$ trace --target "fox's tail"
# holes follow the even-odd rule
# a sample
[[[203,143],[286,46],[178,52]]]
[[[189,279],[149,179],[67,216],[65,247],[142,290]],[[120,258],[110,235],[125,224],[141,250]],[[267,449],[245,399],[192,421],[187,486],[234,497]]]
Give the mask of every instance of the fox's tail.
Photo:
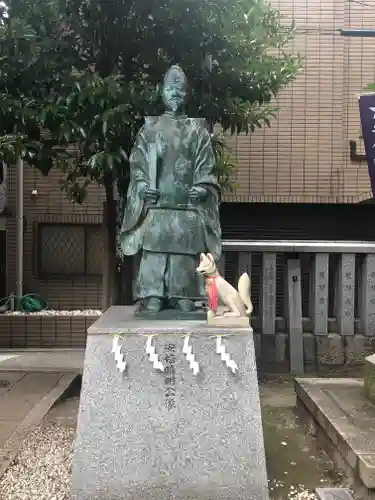
[[[250,279],[247,273],[243,273],[239,279],[238,284],[238,291],[241,299],[246,307],[246,313],[249,317],[250,316],[253,310],[253,304],[252,306],[250,287],[251,289],[251,284]]]

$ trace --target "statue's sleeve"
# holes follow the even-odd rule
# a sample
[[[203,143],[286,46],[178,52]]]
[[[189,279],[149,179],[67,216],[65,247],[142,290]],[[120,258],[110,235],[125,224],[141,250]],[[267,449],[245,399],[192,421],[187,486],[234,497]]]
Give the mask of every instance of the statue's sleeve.
[[[130,177],[126,204],[124,212],[120,236],[121,247],[125,255],[131,255],[136,254],[142,244],[141,237],[140,224],[142,220],[144,206],[144,202],[139,193],[149,184],[148,165],[148,152],[145,127],[143,127],[138,134],[129,159],[130,169]]]
[[[209,132],[203,125],[197,125],[197,143],[194,173],[194,185],[197,186],[203,184],[211,186],[217,193],[220,197],[220,189],[215,172],[215,157]]]
[[[198,127],[198,134],[193,182],[195,186],[204,186],[208,191],[208,198],[199,206],[198,210],[203,220],[207,251],[211,253],[216,261],[221,257],[221,230],[219,214],[220,192],[220,188],[215,171],[215,157],[212,146],[210,134],[205,127]]]

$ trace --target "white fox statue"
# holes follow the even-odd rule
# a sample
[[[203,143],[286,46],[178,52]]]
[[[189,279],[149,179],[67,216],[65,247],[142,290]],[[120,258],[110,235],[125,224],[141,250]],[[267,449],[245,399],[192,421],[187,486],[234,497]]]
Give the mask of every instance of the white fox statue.
[[[200,263],[196,271],[199,274],[204,276],[205,282],[205,287],[208,299],[208,305],[207,318],[208,324],[215,326],[233,326],[244,327],[249,326],[249,318],[253,310],[250,292],[250,279],[247,273],[243,273],[240,277],[238,283],[238,290],[228,283],[219,273],[213,257],[210,253],[206,254],[201,253],[200,256]],[[220,315],[217,314],[218,310],[218,304],[219,298],[230,310]]]

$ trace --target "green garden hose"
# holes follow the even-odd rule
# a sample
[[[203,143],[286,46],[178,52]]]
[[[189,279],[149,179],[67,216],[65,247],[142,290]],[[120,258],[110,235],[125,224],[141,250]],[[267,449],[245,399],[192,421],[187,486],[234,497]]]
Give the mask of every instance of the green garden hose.
[[[19,303],[19,307],[17,309],[23,312],[38,312],[44,310],[48,308],[48,304],[46,300],[42,297],[35,294],[26,294],[20,297]],[[17,297],[12,293],[11,295],[0,300],[0,314],[12,309],[11,308],[12,301],[16,305],[17,301]]]

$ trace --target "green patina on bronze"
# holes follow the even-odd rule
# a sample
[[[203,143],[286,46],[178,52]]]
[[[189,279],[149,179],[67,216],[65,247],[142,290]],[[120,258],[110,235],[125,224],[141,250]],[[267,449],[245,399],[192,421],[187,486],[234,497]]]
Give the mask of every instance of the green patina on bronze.
[[[210,136],[203,119],[186,117],[182,112],[187,94],[187,79],[180,66],[172,66],[164,77],[163,96],[166,112],[160,117],[146,117],[144,125],[139,132],[130,157],[130,181],[120,237],[122,250],[125,255],[134,255],[141,251],[141,259],[136,284],[135,297],[142,300],[146,312],[158,313],[163,309],[173,308],[183,314],[194,312],[194,301],[204,299],[205,295],[202,279],[196,273],[200,252],[210,252],[217,261],[221,254],[221,233],[219,215],[220,188],[214,172],[215,159]]]

